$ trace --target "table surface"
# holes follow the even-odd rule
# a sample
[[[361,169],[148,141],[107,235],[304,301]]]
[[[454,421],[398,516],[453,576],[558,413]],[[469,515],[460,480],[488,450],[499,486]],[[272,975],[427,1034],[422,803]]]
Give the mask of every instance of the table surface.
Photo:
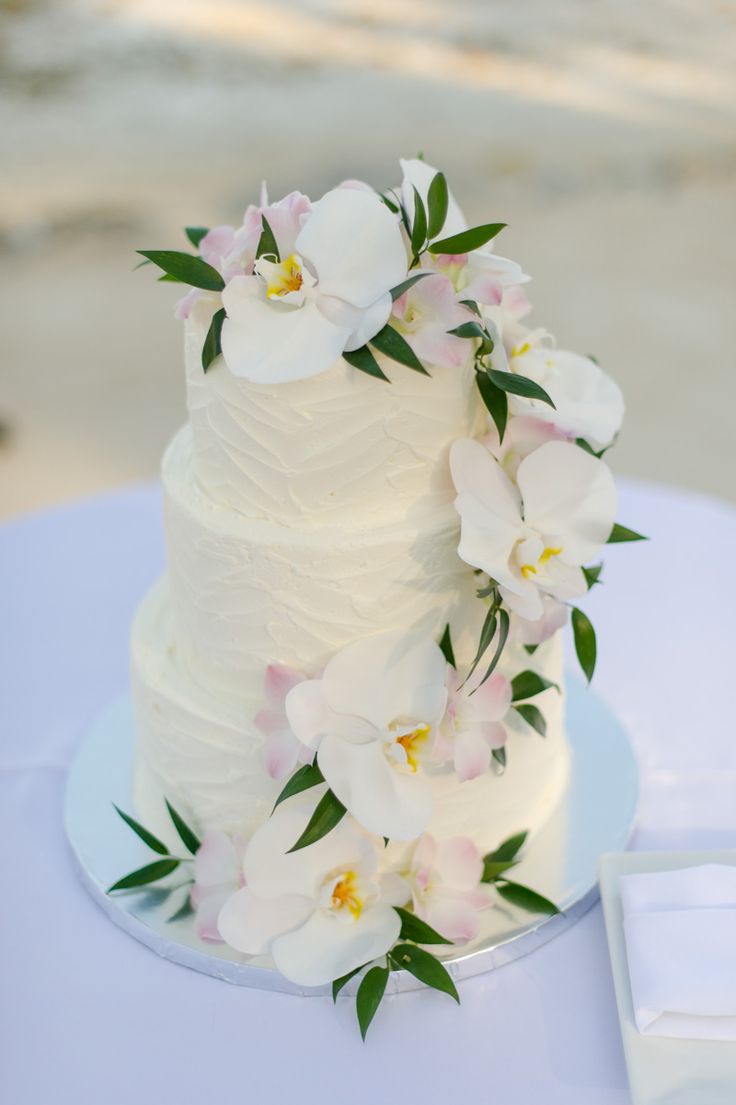
[[[234,987],[164,961],[109,923],[76,881],[62,826],[64,781],[74,750],[99,712],[127,687],[129,626],[136,604],[164,565],[158,489],[144,486],[13,521],[0,528],[0,570],[3,579],[0,681],[0,841],[6,894],[0,914],[0,1101],[9,1105],[94,1105],[240,1103],[320,1102],[330,1096],[358,1105],[475,1100],[511,1105],[629,1105],[629,1097],[600,908],[527,958],[463,983],[459,1010],[440,994],[424,991],[389,997],[362,1045],[355,1027],[353,1003],[291,997]],[[624,483],[619,521],[652,536],[652,542],[607,549],[604,586],[593,589],[587,607],[600,636],[596,688],[614,707],[629,730],[642,767],[642,792],[635,847],[654,849],[736,847],[736,736],[731,705],[736,607],[731,566],[736,550],[736,511],[722,503],[666,487]]]

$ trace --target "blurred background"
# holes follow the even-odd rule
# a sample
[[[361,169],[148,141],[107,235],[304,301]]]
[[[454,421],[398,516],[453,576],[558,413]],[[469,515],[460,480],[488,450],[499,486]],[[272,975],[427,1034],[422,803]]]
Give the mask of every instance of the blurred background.
[[[561,345],[594,355],[624,386],[630,414],[611,462],[622,473],[686,486],[736,501],[734,324],[736,288],[736,5],[713,0],[188,0],[0,0],[0,279],[0,514],[11,514],[156,476],[163,445],[184,418],[181,327],[172,318],[173,289],[155,283],[151,270],[133,271],[135,248],[186,248],[180,227],[237,220],[266,176],[274,198],[296,187],[314,195],[350,175],[382,187],[398,180],[397,158],[421,151],[442,170],[472,221],[508,221],[499,250],[521,261],[532,277],[533,323],[552,329]]]

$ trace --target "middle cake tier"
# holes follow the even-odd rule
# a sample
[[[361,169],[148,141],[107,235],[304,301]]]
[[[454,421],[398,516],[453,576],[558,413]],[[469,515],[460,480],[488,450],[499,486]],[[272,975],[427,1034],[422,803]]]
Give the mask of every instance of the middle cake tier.
[[[265,665],[274,661],[313,675],[344,645],[375,633],[396,629],[419,631],[438,639],[448,619],[453,622],[461,649],[465,633],[470,647],[477,639],[481,606],[474,597],[475,575],[457,556],[459,522],[451,504],[445,503],[430,511],[422,510],[386,527],[355,525],[304,531],[246,518],[234,510],[216,504],[199,486],[193,475],[191,431],[187,426],[176,435],[164,457],[162,471],[169,583],[174,630],[181,662],[216,691],[242,699],[260,696]]]

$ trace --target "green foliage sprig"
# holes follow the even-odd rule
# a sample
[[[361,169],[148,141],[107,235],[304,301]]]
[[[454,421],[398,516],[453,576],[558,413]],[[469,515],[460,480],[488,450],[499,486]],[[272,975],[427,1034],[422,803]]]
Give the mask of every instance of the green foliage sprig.
[[[131,816],[114,804],[114,808],[122,819],[145,844],[162,858],[146,865],[131,872],[116,882],[108,889],[108,893],[137,888],[151,884],[165,878],[183,864],[191,863],[200,846],[198,837],[167,799],[166,801],[167,810],[178,835],[190,855],[185,857],[172,855],[168,846]]]

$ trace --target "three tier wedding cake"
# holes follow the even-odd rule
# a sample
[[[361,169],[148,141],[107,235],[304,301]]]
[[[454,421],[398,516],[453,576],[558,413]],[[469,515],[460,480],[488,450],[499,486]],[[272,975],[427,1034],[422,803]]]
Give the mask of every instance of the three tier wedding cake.
[[[525,834],[541,832],[569,777],[561,630],[571,616],[580,663],[589,679],[595,663],[595,631],[577,603],[599,578],[598,556],[607,541],[638,537],[615,524],[616,492],[603,455],[620,430],[624,406],[619,388],[593,359],[557,349],[548,331],[527,327],[526,277],[519,265],[491,251],[503,223],[469,227],[440,173],[418,158],[403,162],[401,187],[382,193],[348,180],[315,202],[298,192],[248,207],[241,226],[186,230],[195,252],[143,251],[145,259],[190,288],[176,308],[185,325],[188,422],[165,451],[162,473],[168,569],[139,609],[133,631],[133,682],[138,738],[133,816],[123,816],[159,856],[154,863],[115,884],[123,889],[167,877],[190,852],[196,928],[204,940],[222,940],[245,956],[268,954],[285,977],[306,987],[342,983],[362,970],[357,1011],[364,1034],[393,969],[406,968],[427,984],[456,995],[450,976],[430,949],[476,939],[480,915],[499,899],[540,912],[556,907],[511,877]]]

